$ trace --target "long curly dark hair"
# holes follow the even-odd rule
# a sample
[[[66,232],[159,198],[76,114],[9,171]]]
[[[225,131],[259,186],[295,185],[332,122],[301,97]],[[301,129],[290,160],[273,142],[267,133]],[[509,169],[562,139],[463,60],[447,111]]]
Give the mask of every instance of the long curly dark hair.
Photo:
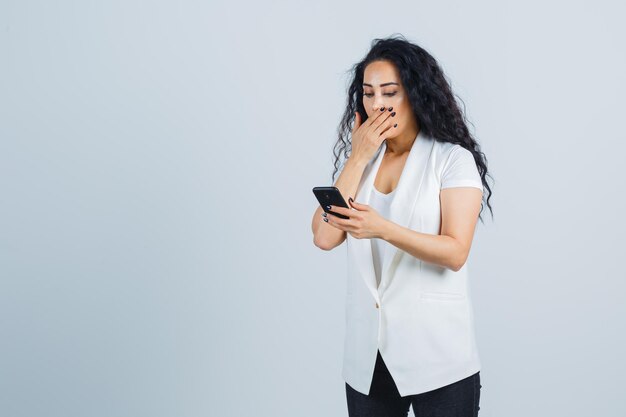
[[[366,66],[375,61],[384,60],[394,63],[398,70],[420,128],[425,134],[440,142],[448,142],[461,145],[473,154],[484,187],[489,194],[485,200],[493,218],[493,211],[489,202],[492,192],[486,180],[488,174],[486,157],[467,128],[465,113],[461,111],[445,75],[436,60],[424,49],[406,40],[405,36],[400,35],[372,41],[370,50],[362,61],[357,63],[349,70],[353,79],[348,88],[347,105],[338,129],[338,138],[333,151],[335,157],[332,181],[335,182],[335,177],[340,168],[340,156],[347,160],[351,152],[351,133],[356,111],[362,116],[362,123],[369,118],[363,104],[363,79]],[[484,206],[482,202],[479,217],[481,221]],[[460,98],[465,110],[465,105]]]

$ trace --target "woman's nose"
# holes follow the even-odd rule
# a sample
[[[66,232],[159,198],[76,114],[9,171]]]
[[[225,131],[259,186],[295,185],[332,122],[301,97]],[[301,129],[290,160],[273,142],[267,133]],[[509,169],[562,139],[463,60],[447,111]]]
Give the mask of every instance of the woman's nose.
[[[385,104],[381,102],[378,102],[374,104],[373,111],[381,111],[381,108],[385,108]]]

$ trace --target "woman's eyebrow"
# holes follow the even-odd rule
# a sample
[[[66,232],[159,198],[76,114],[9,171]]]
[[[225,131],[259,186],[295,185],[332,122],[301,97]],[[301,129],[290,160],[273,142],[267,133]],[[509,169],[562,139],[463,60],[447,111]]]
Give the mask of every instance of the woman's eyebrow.
[[[398,83],[394,82],[389,82],[381,84],[380,83],[380,87],[383,87],[389,85],[399,85]],[[363,86],[367,86],[372,87],[372,85],[367,83],[363,83]]]

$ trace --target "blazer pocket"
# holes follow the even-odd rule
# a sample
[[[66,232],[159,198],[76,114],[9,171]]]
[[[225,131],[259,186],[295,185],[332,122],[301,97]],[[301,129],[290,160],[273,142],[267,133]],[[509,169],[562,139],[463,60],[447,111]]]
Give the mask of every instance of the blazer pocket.
[[[424,299],[437,300],[448,300],[452,301],[457,300],[461,300],[465,299],[465,295],[456,293],[436,292],[421,292],[420,298]]]
[[[434,292],[426,292],[421,296],[422,302],[418,304],[414,318],[417,340],[419,340],[418,348],[421,355],[430,362],[434,363],[449,364],[462,362],[469,359],[471,352],[471,326],[469,305],[461,294]]]

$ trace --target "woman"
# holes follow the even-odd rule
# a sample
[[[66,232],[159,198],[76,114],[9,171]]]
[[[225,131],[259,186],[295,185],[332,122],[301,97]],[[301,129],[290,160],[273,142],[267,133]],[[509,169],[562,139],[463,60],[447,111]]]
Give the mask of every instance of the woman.
[[[347,106],[339,130],[339,139],[335,147],[335,178],[341,153],[347,159],[335,184],[351,207],[327,207],[329,214],[318,208],[313,218],[314,243],[328,251],[347,241],[348,253],[348,272],[343,375],[344,376],[349,416],[407,416],[411,405],[416,416],[476,416],[479,410],[480,388],[480,364],[474,332],[473,314],[466,265],[477,220],[482,212],[483,189],[488,191],[488,208],[492,191],[486,181],[487,169],[486,158],[468,130],[465,121],[443,72],[433,57],[423,49],[400,36],[375,40],[365,58],[354,66]],[[343,219],[331,213],[340,213],[350,218]]]

